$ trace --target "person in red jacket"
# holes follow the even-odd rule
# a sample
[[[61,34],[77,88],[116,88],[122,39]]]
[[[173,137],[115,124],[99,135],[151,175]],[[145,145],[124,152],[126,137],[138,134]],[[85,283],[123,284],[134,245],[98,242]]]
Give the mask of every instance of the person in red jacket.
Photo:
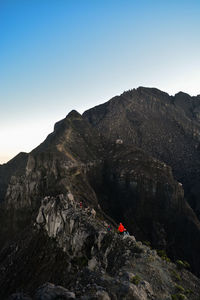
[[[126,230],[122,224],[121,222],[118,228],[118,232],[121,234],[125,233],[124,232],[125,230],[126,232]]]

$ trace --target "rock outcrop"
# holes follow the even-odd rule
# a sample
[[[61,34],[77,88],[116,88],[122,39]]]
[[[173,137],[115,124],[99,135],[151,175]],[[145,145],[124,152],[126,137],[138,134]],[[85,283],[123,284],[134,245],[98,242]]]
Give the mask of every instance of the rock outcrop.
[[[59,195],[55,197],[45,197],[42,201],[33,227],[22,235],[22,240],[12,243],[0,252],[1,270],[0,282],[1,288],[0,293],[1,299],[5,299],[13,290],[16,291],[8,299],[33,299],[37,300],[54,299],[128,299],[146,300],[151,299],[171,299],[172,295],[178,297],[182,294],[183,299],[197,299],[200,292],[200,280],[186,270],[182,269],[164,258],[159,257],[156,251],[135,240],[134,236],[120,235],[112,228],[108,233],[106,222],[92,213],[90,207],[82,207],[70,196]],[[44,282],[51,282],[55,284]]]
[[[27,163],[28,154],[23,152],[22,152],[12,159],[6,164],[0,165],[0,204],[3,200],[4,201],[8,185],[10,181],[12,176],[17,175],[15,176],[19,176],[24,173],[25,168]]]
[[[164,163],[150,157],[144,152],[139,149],[121,144],[113,144],[107,151],[108,154],[99,178],[97,175],[92,177],[90,181],[97,195],[100,204],[103,210],[117,222],[123,221],[126,225],[131,233],[135,235],[137,239],[144,241],[150,241],[153,247],[157,249],[165,249],[172,259],[180,258],[189,261],[197,275],[198,275],[200,262],[199,258],[200,246],[200,223],[194,212],[184,198],[184,193],[182,185],[173,179],[171,168]]]

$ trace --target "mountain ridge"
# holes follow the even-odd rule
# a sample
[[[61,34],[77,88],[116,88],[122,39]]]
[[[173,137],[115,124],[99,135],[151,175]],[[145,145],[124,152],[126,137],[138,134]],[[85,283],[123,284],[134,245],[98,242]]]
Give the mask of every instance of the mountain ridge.
[[[186,199],[184,193],[191,196],[191,191],[198,179],[200,128],[197,115],[198,109],[189,102],[183,97],[184,106],[179,108],[181,95],[173,97],[156,89],[138,88],[113,98],[104,104],[86,111],[83,115],[74,110],[55,124],[53,132],[37,147],[27,154],[21,154],[8,163],[0,167],[0,190],[4,191],[0,205],[0,245],[0,268],[4,270],[0,277],[0,284],[7,289],[6,295],[13,293],[17,287],[12,272],[16,274],[20,268],[19,277],[22,282],[18,287],[25,289],[33,298],[33,290],[44,283],[42,278],[70,289],[79,298],[87,293],[81,291],[85,284],[92,284],[91,277],[97,285],[99,279],[108,299],[162,299],[170,299],[170,295],[178,293],[171,271],[177,272],[176,266],[170,263],[168,258],[164,265],[154,252],[150,252],[141,244],[135,243],[135,239],[145,241],[160,253],[167,253],[174,262],[181,259],[190,263],[192,272],[199,276],[200,258],[200,223],[198,217],[198,197]],[[120,247],[120,242],[123,246],[123,254],[127,259],[127,264],[132,263],[132,253],[136,257],[135,263],[141,262],[136,271],[148,281],[142,286],[132,285],[130,278],[125,275],[128,287],[124,287],[124,281],[119,278],[118,271],[115,267],[115,246]],[[27,249],[31,249],[34,244],[40,253],[44,270],[40,271],[38,281],[31,269],[32,282],[26,286],[26,281],[22,276],[27,276],[28,268],[38,269],[33,262],[39,263],[37,251],[30,257]],[[47,272],[45,256],[51,257],[51,250],[54,257],[60,256],[59,265],[62,271],[57,280]],[[161,290],[145,273],[145,266],[151,274],[158,263],[161,274],[166,267],[168,273],[169,287],[163,275],[159,279],[164,282]],[[193,287],[194,300],[200,288],[200,284],[197,278],[183,272],[179,275],[188,279],[188,283],[183,283],[189,288]],[[130,240],[119,237],[114,228],[118,222],[123,222],[131,235]],[[77,290],[72,282],[77,275],[81,277],[81,287],[77,282]],[[134,247],[144,249],[144,255],[138,257]],[[54,261],[50,261],[48,269],[56,272]],[[128,271],[120,257],[120,251],[117,256],[124,270]],[[24,255],[30,263],[19,265]],[[103,299],[97,295],[93,298],[91,290],[87,299]],[[13,263],[9,266],[9,261],[5,253],[10,253]],[[66,260],[66,271],[61,266],[64,256]],[[111,236],[107,230],[109,223],[113,229]],[[116,277],[119,282],[119,290],[114,286]],[[156,263],[150,266],[149,261],[153,256]],[[106,278],[110,277],[112,284],[110,288]],[[44,250],[42,238],[49,252]],[[192,285],[192,279],[196,282],[198,287]],[[109,236],[113,241],[109,247]],[[21,241],[24,235],[24,248]],[[86,277],[82,278],[81,269]],[[195,201],[192,209],[191,200]],[[105,282],[101,280],[103,273]],[[95,287],[95,293],[100,293]],[[6,172],[9,176],[4,179]],[[160,296],[156,297],[156,290]],[[192,182],[190,177],[193,173]]]
[[[107,102],[84,112],[83,116],[108,139],[113,141],[119,137],[127,143],[135,145],[141,148],[152,156],[166,163],[172,167],[175,178],[184,184],[185,190],[190,204],[199,216],[199,205],[197,188],[199,177],[199,168],[196,164],[199,160],[200,122],[200,102],[198,97],[191,97],[189,102],[177,95],[173,97],[156,89],[142,88],[138,88],[124,93],[113,100],[113,98]],[[190,181],[196,176],[195,182]]]

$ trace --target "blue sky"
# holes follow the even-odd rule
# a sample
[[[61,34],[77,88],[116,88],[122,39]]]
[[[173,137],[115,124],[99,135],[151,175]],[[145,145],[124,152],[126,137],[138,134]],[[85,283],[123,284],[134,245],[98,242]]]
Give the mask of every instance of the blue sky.
[[[142,86],[154,86],[172,94],[182,90],[193,95],[200,94],[200,1],[190,0],[72,0],[0,0],[0,148],[0,163],[5,162],[21,151],[30,151],[45,139],[47,134],[52,131],[54,123],[65,116],[71,109],[75,109],[82,113],[86,109],[106,101],[113,96],[121,93],[125,90]]]

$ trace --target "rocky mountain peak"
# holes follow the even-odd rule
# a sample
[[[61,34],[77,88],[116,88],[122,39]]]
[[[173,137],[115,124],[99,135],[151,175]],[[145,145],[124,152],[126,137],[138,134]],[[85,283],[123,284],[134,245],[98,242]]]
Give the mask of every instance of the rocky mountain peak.
[[[81,114],[79,114],[76,110],[72,110],[66,117],[58,122],[54,125],[54,130],[57,131],[60,129],[65,127],[65,124],[69,124],[67,123],[71,121],[73,122],[75,120],[81,120],[82,118]]]
[[[169,94],[158,89],[157,88],[145,87],[139,86],[141,87],[139,87],[135,90],[142,95],[143,94],[147,94],[157,96],[169,96]]]
[[[180,91],[177,93],[176,93],[174,97],[176,98],[177,97],[184,98],[188,98],[188,99],[192,97],[187,93]]]
[[[69,113],[66,117],[67,118],[73,118],[71,119],[76,118],[81,118],[81,114],[75,110],[73,110],[70,112]]]
[[[25,290],[29,295],[29,299],[43,300],[58,297],[65,299],[123,299],[152,300],[184,298],[195,300],[200,290],[200,280],[182,267],[187,268],[199,276],[200,264],[200,226],[198,210],[199,206],[199,174],[200,112],[196,99],[183,95],[172,97],[158,89],[141,87],[127,92],[87,111],[82,115],[72,110],[64,119],[56,123],[53,131],[42,144],[28,154],[21,154],[5,165],[0,166],[0,190],[1,194],[0,215],[0,298],[5,299],[10,293],[17,292],[11,299],[23,299],[23,294],[18,291]],[[121,235],[116,231],[119,221],[123,223],[130,235]],[[138,241],[142,241],[153,248],[153,250]]]
[[[170,101],[171,97],[166,93],[160,90],[155,88],[141,86],[136,89],[132,89],[124,92],[120,95],[117,97],[115,97],[110,100],[111,102],[115,100],[119,99],[122,101],[124,101],[126,99],[131,99],[134,101],[136,101],[142,98],[145,99],[149,99],[147,98],[153,99],[157,99],[157,101],[164,99],[167,101]]]

